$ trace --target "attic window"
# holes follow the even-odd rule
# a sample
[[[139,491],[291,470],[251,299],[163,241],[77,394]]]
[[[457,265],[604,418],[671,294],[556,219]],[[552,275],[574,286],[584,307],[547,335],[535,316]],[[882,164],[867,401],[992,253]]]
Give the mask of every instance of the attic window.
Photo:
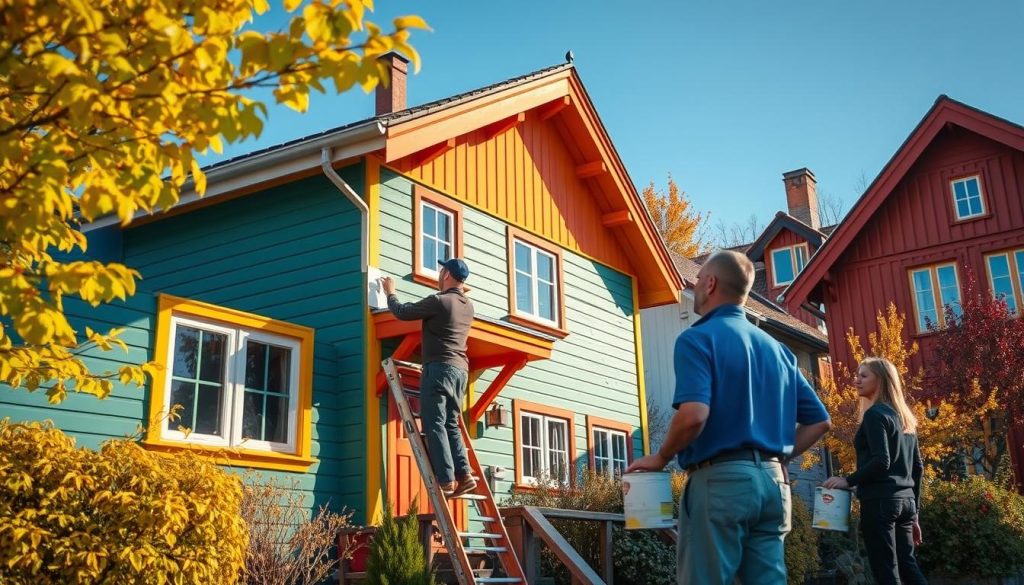
[[[791,284],[806,264],[808,255],[808,247],[806,243],[775,249],[771,251],[771,270],[775,288]]]
[[[951,181],[951,191],[957,220],[964,220],[982,216],[986,214],[980,183],[980,177],[976,175]]]

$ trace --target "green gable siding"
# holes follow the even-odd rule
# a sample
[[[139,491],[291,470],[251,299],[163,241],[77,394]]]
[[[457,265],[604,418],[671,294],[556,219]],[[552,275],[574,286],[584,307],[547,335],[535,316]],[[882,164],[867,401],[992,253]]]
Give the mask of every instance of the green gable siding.
[[[511,399],[518,399],[573,411],[577,466],[581,468],[587,464],[590,441],[586,435],[586,414],[633,425],[633,456],[642,454],[642,444],[633,323],[632,283],[629,276],[566,250],[563,259],[567,337],[555,342],[551,359],[534,362],[516,374],[496,401],[511,410]],[[506,225],[503,221],[466,206],[463,219],[464,255],[471,268],[470,294],[478,314],[498,320],[508,315],[508,282]],[[383,169],[381,180],[381,251],[380,268],[386,273],[403,277],[397,287],[401,300],[408,302],[431,293],[430,288],[411,282],[412,250],[412,183],[404,177]],[[496,495],[500,499],[508,494],[514,475],[513,428],[482,428],[474,444],[483,465],[497,465],[509,469],[508,481],[498,483]],[[484,391],[498,372],[493,369],[484,373],[474,386],[478,394]]]

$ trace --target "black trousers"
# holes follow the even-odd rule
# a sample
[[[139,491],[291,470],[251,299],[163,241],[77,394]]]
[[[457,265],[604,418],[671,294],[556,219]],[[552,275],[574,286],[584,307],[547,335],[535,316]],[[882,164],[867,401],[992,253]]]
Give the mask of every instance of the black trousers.
[[[913,519],[917,513],[914,498],[895,498],[891,499],[861,499],[861,528],[868,554],[869,562],[877,585],[928,585],[915,557],[912,529]]]

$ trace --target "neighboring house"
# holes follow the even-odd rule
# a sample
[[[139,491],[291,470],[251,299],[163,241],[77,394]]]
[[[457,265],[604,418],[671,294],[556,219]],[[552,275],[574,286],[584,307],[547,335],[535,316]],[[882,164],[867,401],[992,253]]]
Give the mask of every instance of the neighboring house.
[[[403,513],[420,487],[418,473],[380,377],[380,360],[390,354],[416,361],[420,324],[396,321],[387,311],[369,309],[379,272],[398,276],[401,300],[413,301],[436,290],[437,258],[465,256],[473,273],[468,282],[478,315],[470,335],[471,385],[466,409],[475,448],[500,498],[549,474],[565,482],[586,466],[611,474],[648,450],[640,346],[640,309],[677,301],[682,284],[572,64],[563,64],[418,107],[405,108],[406,61],[393,53],[391,87],[377,89],[377,116],[211,166],[204,199],[187,192],[175,209],[120,227],[114,219],[88,225],[89,252],[99,259],[121,261],[142,272],[137,294],[125,302],[93,309],[70,299],[65,306],[79,328],[124,327],[129,353],[88,353],[87,363],[98,371],[152,359],[167,366],[166,373],[143,391],[119,386],[107,400],[73,394],[61,405],[50,405],[41,393],[3,391],[0,410],[18,420],[50,419],[87,446],[134,433],[138,424],[149,427],[141,443],[159,451],[189,451],[234,468],[254,468],[299,484],[312,506],[330,502],[355,510],[357,523],[376,519],[387,496]],[[484,426],[484,413],[497,405],[514,414],[511,426]],[[163,415],[172,404],[183,404],[181,423],[168,423]]]
[[[790,314],[774,300],[803,267],[811,253],[820,246],[826,235],[818,228],[818,210],[813,175],[807,168],[784,174],[790,213],[780,212],[753,243],[733,248],[747,254],[755,264],[755,283],[745,308],[749,320],[787,346],[795,355],[801,368],[813,383],[829,372],[827,339],[818,319],[806,311],[799,311],[800,318]],[[652,432],[652,450],[660,446],[672,412],[671,405],[675,381],[672,355],[675,341],[678,335],[701,317],[693,312],[693,290],[698,272],[707,255],[689,259],[676,255],[672,259],[684,282],[684,289],[679,303],[641,310],[645,381]],[[790,465],[791,477],[795,480],[794,491],[807,503],[812,502],[814,487],[826,477],[826,458],[819,464],[804,471],[797,460]]]
[[[862,337],[876,329],[875,314],[892,302],[907,318],[906,341],[918,341],[921,351],[910,359],[912,372],[927,364],[935,343],[928,324],[944,325],[943,306],[958,306],[963,279],[974,273],[982,290],[1004,297],[1012,310],[1019,312],[1024,303],[1024,208],[1021,189],[1024,184],[1024,128],[941,95],[838,227],[785,292],[785,305],[791,309],[824,303],[832,358],[851,366],[852,355],[844,335],[851,328]],[[1010,438],[1017,475],[1021,479],[1024,433]]]

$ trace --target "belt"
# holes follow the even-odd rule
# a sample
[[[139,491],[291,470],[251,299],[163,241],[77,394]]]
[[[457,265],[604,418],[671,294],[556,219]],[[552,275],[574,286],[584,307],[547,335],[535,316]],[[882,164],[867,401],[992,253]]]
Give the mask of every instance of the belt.
[[[752,448],[744,448],[721,452],[710,458],[695,464],[689,466],[685,469],[689,473],[716,464],[739,461],[751,461],[756,463],[771,462],[782,463],[782,459],[780,455]]]

